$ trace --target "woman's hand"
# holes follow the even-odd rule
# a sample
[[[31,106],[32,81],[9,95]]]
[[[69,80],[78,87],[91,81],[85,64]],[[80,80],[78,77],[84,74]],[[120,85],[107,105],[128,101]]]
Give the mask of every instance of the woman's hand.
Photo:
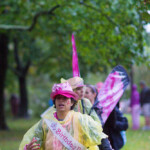
[[[40,149],[39,145],[41,144],[36,144],[37,141],[34,137],[30,143],[26,145],[26,150],[36,150]]]

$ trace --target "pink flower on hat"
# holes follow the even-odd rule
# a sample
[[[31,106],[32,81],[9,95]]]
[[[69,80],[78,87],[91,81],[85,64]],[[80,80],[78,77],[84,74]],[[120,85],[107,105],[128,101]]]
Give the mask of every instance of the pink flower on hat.
[[[54,85],[52,89],[52,92],[63,91],[61,90],[66,91],[73,91],[71,87],[68,82],[64,82],[66,83],[54,84]]]
[[[74,98],[72,99],[78,100],[78,95],[74,92],[73,91],[69,83],[68,82],[64,82],[66,83],[54,84],[52,88],[52,92],[50,96],[52,99],[56,99],[54,98],[58,95],[62,95],[69,98]]]

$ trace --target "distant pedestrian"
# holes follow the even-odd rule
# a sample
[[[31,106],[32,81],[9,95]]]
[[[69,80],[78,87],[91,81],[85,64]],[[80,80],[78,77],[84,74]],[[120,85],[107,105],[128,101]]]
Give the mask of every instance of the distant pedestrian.
[[[133,84],[132,88],[131,99],[130,105],[131,109],[132,117],[132,129],[135,130],[139,129],[140,125],[140,119],[139,121],[140,115],[140,108],[139,95],[139,91],[138,93],[136,84]]]
[[[18,116],[19,104],[19,99],[16,94],[12,94],[10,100],[11,111],[14,118]]]
[[[140,101],[142,109],[143,114],[145,118],[145,127],[144,125],[143,130],[150,130],[150,90],[146,85],[144,81],[141,81],[140,84],[141,90],[140,97]]]

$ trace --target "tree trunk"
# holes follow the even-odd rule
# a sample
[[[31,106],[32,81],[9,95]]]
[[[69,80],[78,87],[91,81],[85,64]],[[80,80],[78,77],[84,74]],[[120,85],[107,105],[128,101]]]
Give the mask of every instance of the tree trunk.
[[[26,75],[22,76],[17,78],[19,78],[19,84],[20,98],[21,102],[20,100],[20,105],[19,116],[21,117],[28,118],[29,117],[28,112],[28,98],[27,94],[26,79]]]
[[[6,76],[7,66],[8,49],[8,37],[4,34],[0,34],[0,130],[7,130],[8,128],[8,127],[5,120],[5,113],[4,109],[5,97],[4,93],[5,83]]]
[[[16,38],[14,38],[14,56],[17,66],[15,70],[14,68],[14,71],[16,74],[18,78],[19,86],[20,100],[19,113],[19,117],[27,118],[29,117],[28,112],[28,99],[27,92],[26,79],[29,68],[31,63],[30,60],[28,60],[25,66],[23,64],[19,56],[18,49],[18,41],[20,41]]]

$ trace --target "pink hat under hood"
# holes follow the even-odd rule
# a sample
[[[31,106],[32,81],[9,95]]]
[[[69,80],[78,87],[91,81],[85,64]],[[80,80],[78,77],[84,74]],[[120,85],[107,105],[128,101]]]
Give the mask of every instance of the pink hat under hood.
[[[69,83],[68,82],[64,82],[66,83],[54,84],[52,88],[52,94],[51,92],[50,96],[53,101],[57,95],[62,95],[66,97],[75,99],[77,102],[78,98],[78,95],[74,92],[73,91]]]

